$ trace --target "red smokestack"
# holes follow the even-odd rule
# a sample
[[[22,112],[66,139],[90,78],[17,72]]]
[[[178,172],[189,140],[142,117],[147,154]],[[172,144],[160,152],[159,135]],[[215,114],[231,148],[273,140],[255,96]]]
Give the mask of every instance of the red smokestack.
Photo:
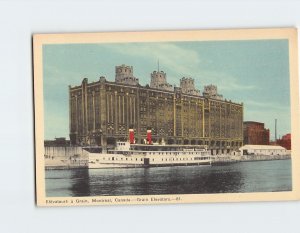
[[[134,144],[134,130],[133,129],[129,129],[129,138],[130,144]]]
[[[152,133],[151,129],[147,129],[147,140],[148,144],[152,144],[152,138],[151,131]]]

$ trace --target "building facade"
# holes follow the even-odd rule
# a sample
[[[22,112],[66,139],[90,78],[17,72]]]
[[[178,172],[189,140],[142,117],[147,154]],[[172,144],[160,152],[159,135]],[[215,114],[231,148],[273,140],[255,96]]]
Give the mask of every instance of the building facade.
[[[138,79],[133,76],[133,67],[122,65],[116,67],[115,82],[111,82],[102,77],[96,82],[89,83],[84,78],[80,86],[69,87],[70,123],[70,139],[73,145],[93,145],[106,146],[114,143],[118,140],[128,140],[129,129],[133,129],[136,143],[144,143],[147,133],[147,129],[152,129],[152,142],[171,144],[188,144],[207,145],[215,153],[226,153],[232,150],[236,150],[243,144],[243,105],[222,99],[216,92],[216,88],[206,88],[206,97],[200,95],[200,91],[195,88],[193,78],[181,78],[179,87],[173,87],[167,82],[166,75],[163,71],[154,71],[150,76],[150,85],[141,86]],[[210,96],[209,90],[213,92]]]
[[[265,129],[264,124],[264,123],[257,122],[251,121],[245,121],[243,125],[244,129],[244,144],[257,145],[269,145],[270,143],[270,133],[269,129]]]

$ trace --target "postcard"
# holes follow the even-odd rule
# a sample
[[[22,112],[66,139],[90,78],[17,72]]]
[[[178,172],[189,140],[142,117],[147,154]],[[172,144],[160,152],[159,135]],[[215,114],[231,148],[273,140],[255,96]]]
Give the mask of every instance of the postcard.
[[[113,205],[259,201],[294,200],[300,199],[299,94],[297,32],[295,28],[171,31],[94,33],[38,34],[33,35],[35,128],[36,196],[37,206]]]

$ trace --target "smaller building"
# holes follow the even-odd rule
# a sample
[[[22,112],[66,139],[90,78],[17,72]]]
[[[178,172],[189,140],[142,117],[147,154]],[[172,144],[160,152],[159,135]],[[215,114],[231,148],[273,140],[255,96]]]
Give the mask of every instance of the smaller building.
[[[271,156],[280,155],[286,155],[288,154],[286,149],[285,148],[281,146],[271,145],[244,145],[239,149],[241,153],[241,155],[267,155]]]
[[[283,136],[282,137],[282,138],[277,140],[276,143],[281,146],[287,149],[287,150],[291,150],[291,134],[290,133]]]
[[[245,121],[243,124],[244,141],[244,145],[248,145],[246,144],[253,145],[269,145],[270,143],[270,131],[264,127],[264,123],[251,121]]]
[[[54,147],[69,146],[70,144],[70,140],[66,140],[66,138],[64,137],[57,137],[59,138],[55,138],[54,140],[45,140],[44,142],[44,146],[50,147],[50,146]]]

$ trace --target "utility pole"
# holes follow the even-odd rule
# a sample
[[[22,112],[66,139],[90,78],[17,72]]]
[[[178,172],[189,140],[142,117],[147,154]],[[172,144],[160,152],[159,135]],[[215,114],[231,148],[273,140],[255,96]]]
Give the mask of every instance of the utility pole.
[[[275,119],[275,144],[277,140],[277,119]]]

